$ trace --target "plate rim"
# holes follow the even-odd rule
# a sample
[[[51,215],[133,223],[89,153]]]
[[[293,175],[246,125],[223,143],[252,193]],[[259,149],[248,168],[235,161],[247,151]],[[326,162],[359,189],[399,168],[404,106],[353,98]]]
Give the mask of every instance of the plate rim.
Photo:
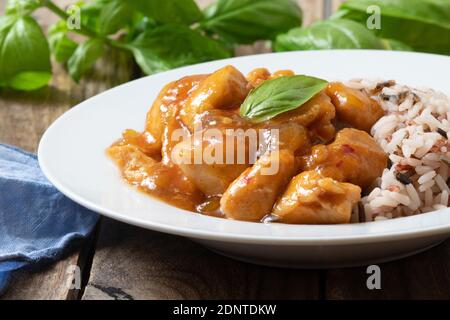
[[[113,90],[130,86],[139,81],[145,81],[148,77],[163,76],[197,66],[204,66],[212,63],[227,62],[231,64],[235,61],[244,58],[279,55],[312,54],[330,52],[336,52],[393,55],[418,55],[449,59],[449,56],[428,53],[370,50],[338,49],[340,50],[325,50],[293,51],[252,55],[212,61],[186,66],[132,80],[104,91],[77,104],[62,114],[46,129],[39,142],[37,154],[40,167],[47,179],[63,194],[75,202],[93,211],[122,222],[152,230],[196,239],[235,243],[282,245],[338,245],[372,243],[380,240],[384,242],[409,239],[446,234],[450,237],[450,224],[436,225],[430,227],[413,229],[387,233],[380,231],[373,231],[369,234],[364,234],[327,237],[320,236],[314,237],[275,237],[271,235],[249,235],[238,233],[224,232],[220,233],[177,226],[156,222],[144,221],[123,215],[113,210],[108,209],[86,199],[67,188],[52,173],[43,160],[43,147],[47,142],[56,124],[62,121],[78,110],[87,106],[91,101]],[[382,224],[388,224],[398,220],[409,221],[419,217],[450,213],[450,208],[448,208],[419,215],[389,220],[352,224],[356,228],[375,223]],[[314,228],[347,226],[350,224],[336,225],[299,225],[277,224],[277,227],[281,226],[289,228],[302,227],[310,227]],[[237,223],[257,225],[262,223],[240,221]],[[184,214],[188,213],[201,216],[199,214],[180,209]],[[228,220],[222,218],[206,217],[210,219],[219,219],[223,222]],[[154,197],[152,201],[160,201]]]

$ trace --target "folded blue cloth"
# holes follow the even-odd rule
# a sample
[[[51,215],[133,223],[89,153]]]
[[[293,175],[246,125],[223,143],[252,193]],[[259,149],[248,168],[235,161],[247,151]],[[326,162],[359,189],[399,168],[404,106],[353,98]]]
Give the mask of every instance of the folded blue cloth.
[[[42,173],[39,167],[36,156],[14,147],[0,144],[0,294],[6,287],[12,271],[30,264],[34,264],[44,261],[56,260],[72,240],[86,237],[92,230],[98,219],[98,214],[94,213],[70,200],[54,188]]]

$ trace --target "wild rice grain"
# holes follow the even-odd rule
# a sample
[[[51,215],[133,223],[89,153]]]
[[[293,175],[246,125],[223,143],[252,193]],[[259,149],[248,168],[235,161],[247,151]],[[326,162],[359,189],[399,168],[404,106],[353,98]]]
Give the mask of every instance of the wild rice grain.
[[[418,183],[421,184],[422,184],[426,183],[430,181],[436,176],[436,172],[435,171],[431,171],[424,174],[418,179]]]
[[[419,186],[419,191],[421,192],[425,192],[427,190],[432,188],[435,184],[435,180],[430,180],[424,183]]]
[[[403,173],[399,172],[396,172],[395,176],[397,180],[403,184],[407,185],[411,183],[411,181],[407,175]]]
[[[435,178],[436,183],[442,191],[446,191],[446,192],[450,193],[450,189],[444,180],[441,175],[437,175]]]
[[[440,128],[439,129],[438,127],[437,132],[443,136],[443,137],[447,139],[447,132]]]
[[[358,210],[358,216],[359,222],[365,222],[366,220],[365,209],[361,201],[359,201],[357,206]]]
[[[446,206],[448,205],[448,201],[449,193],[448,191],[443,191],[441,194],[440,204]]]
[[[391,159],[389,157],[387,163],[387,168],[390,169],[392,167],[393,163]]]
[[[395,207],[400,203],[394,199],[390,197],[384,196],[380,196],[382,197],[378,197],[371,201],[370,206],[371,204],[372,209],[376,208],[385,207],[383,206],[391,207]]]
[[[425,206],[428,207],[432,206],[433,199],[433,195],[431,189],[429,188],[425,190],[425,199],[424,197]]]
[[[450,135],[450,99],[443,94],[427,88],[412,88],[392,82],[386,81],[355,80],[353,85],[361,85],[363,91],[372,94],[372,98],[378,102],[386,113],[371,129],[371,133],[374,138],[389,156],[389,162],[381,177],[374,183],[372,192],[360,200],[365,209],[366,221],[387,219],[422,213],[439,209],[447,206],[450,192],[450,145],[448,139]]]
[[[423,175],[429,172],[433,171],[433,168],[429,166],[416,166],[415,169],[416,173],[420,175]]]
[[[435,204],[434,206],[433,204],[433,209],[437,210],[446,209],[447,207],[447,206],[439,204]]]
[[[379,91],[386,87],[391,87],[395,85],[396,84],[395,80],[386,80],[388,81],[384,81],[379,83],[378,82],[374,90],[377,91]]]
[[[441,157],[441,161],[450,166],[450,159],[449,159],[446,157]]]
[[[406,190],[411,199],[410,207],[412,210],[416,210],[421,205],[421,201],[419,195],[416,190],[412,184],[408,184],[406,187]],[[413,204],[415,205],[412,205]]]

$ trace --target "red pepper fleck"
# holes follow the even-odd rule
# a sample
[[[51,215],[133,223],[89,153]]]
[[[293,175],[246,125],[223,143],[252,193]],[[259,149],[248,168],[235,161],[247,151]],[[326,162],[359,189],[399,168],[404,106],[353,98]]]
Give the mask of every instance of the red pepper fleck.
[[[386,189],[392,192],[396,192],[400,191],[400,188],[398,186],[394,185],[391,185]]]
[[[242,180],[246,185],[249,184],[252,179],[250,178],[252,177],[244,176],[242,179]]]
[[[413,167],[407,164],[397,164],[395,168],[396,168],[397,171],[409,171],[413,169]]]
[[[347,144],[343,144],[342,147],[343,150],[345,154],[349,154],[355,152],[355,151],[351,146]]]
[[[342,160],[341,160],[336,163],[336,167],[339,168],[343,165],[344,161]]]

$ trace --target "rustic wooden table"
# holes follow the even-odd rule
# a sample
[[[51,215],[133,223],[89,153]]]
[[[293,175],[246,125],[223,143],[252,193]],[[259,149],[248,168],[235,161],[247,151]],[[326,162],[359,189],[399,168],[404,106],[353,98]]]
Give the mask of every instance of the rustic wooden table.
[[[104,218],[99,223],[92,237],[79,244],[77,248],[57,263],[34,270],[15,272],[12,284],[2,298],[7,299],[260,299],[444,299],[450,298],[450,240],[428,251],[409,258],[381,265],[382,290],[368,290],[366,286],[366,267],[328,270],[290,270],[265,267],[235,261],[218,255],[187,239],[146,230]],[[54,64],[54,76],[50,86],[35,92],[23,93],[0,88],[0,142],[16,145],[30,151],[35,151],[40,137],[46,128],[61,114],[77,103],[95,94],[139,76],[139,71],[127,56],[111,53],[106,61],[99,61],[95,70],[77,86],[60,66]],[[298,0],[304,11],[304,21],[308,24],[327,15],[337,7],[341,0]],[[56,18],[46,11],[40,11],[35,14],[43,26],[52,23]],[[263,44],[238,48],[238,54],[258,53],[265,50]],[[82,275],[81,287],[72,289],[70,284],[76,280],[77,272],[72,272],[77,265]],[[0,13],[3,13],[6,0],[0,0]],[[200,4],[204,6],[210,0],[201,0]],[[71,1],[58,0],[63,5]]]

